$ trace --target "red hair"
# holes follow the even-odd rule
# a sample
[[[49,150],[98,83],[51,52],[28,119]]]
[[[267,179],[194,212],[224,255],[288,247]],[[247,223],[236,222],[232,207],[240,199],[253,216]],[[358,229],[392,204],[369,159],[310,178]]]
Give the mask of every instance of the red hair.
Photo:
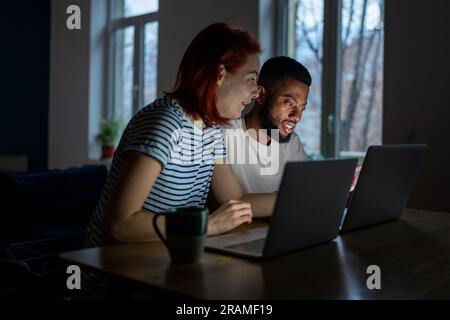
[[[225,124],[229,119],[220,116],[216,104],[216,95],[215,95],[219,73],[219,65],[223,64],[226,70],[232,73],[244,65],[249,54],[258,54],[262,51],[258,40],[247,31],[232,28],[228,25],[224,23],[214,23],[205,28],[192,40],[183,57],[177,73],[176,81],[172,92],[165,92],[179,101],[184,111],[195,119],[200,117],[208,127],[214,124]]]

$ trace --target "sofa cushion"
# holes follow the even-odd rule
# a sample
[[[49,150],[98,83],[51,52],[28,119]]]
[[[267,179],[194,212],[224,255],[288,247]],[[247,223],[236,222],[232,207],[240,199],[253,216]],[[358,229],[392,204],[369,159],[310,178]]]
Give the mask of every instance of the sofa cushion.
[[[69,227],[81,224],[86,225],[95,208],[100,197],[107,173],[106,167],[102,165],[90,165],[81,167],[32,173],[16,173],[0,172],[0,220],[1,218],[0,229],[10,234],[13,229],[19,230],[22,225],[24,230],[31,229],[35,226],[40,228],[47,225],[65,225]]]

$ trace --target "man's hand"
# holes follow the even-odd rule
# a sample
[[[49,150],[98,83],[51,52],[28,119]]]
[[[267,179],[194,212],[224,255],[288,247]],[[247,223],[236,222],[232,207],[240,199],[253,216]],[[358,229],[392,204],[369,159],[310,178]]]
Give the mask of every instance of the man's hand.
[[[210,215],[208,219],[208,230],[207,232],[208,236],[221,234],[228,231],[233,229],[238,226],[244,223],[252,223],[252,212],[250,203],[242,201],[234,200],[230,200],[227,202]]]
[[[356,167],[353,179],[350,190],[351,193],[354,190],[358,180],[360,172],[362,168],[362,164],[360,164]]]

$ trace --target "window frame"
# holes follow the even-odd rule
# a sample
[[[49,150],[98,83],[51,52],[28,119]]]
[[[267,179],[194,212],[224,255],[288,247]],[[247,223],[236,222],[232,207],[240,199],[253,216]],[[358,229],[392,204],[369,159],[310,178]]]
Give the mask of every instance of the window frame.
[[[321,145],[320,148],[321,155],[326,158],[336,157],[343,158],[354,156],[363,157],[366,152],[355,152],[339,151],[340,139],[338,122],[340,113],[341,103],[340,91],[341,85],[340,81],[341,65],[341,44],[342,12],[343,0],[324,0],[324,19],[323,42],[322,87],[322,110],[320,136]],[[277,33],[278,39],[278,51],[285,55],[293,57],[295,49],[293,43],[295,28],[292,21],[295,21],[295,13],[293,9],[297,0],[282,0],[280,3],[281,8],[278,10],[284,13],[283,26],[279,28],[286,34]]]
[[[106,80],[104,113],[106,117],[116,114],[119,110],[115,110],[114,95],[114,88],[115,64],[114,35],[115,31],[131,26],[134,27],[133,74],[132,97],[132,114],[135,114],[144,105],[144,61],[145,39],[145,25],[149,23],[159,22],[159,11],[157,11],[141,15],[127,17],[123,17],[123,12],[119,12],[119,8],[123,8],[123,0],[108,0],[108,22],[106,30],[105,44],[106,52],[106,59],[105,78]]]

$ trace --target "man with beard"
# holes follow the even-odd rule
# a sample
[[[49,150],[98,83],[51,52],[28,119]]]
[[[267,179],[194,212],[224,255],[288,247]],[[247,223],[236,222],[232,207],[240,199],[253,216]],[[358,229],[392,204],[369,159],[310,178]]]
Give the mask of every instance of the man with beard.
[[[301,119],[302,113],[306,110],[307,100],[312,79],[309,72],[302,64],[289,57],[280,56],[272,58],[265,62],[261,69],[258,80],[259,96],[250,112],[239,119],[230,121],[227,125],[222,127],[228,154],[226,160],[246,193],[265,193],[278,191],[284,168],[285,163],[289,161],[299,161],[308,159],[300,140],[294,129]]]

